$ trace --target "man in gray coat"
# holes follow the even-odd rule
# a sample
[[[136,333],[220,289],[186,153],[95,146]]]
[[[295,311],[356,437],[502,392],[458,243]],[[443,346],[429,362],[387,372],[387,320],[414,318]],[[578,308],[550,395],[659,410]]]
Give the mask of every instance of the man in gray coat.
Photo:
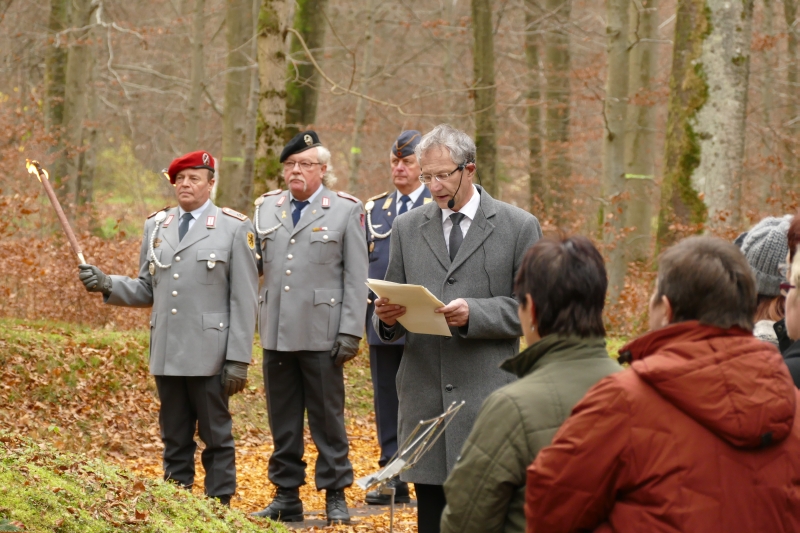
[[[264,352],[263,367],[270,427],[274,442],[274,451],[269,460],[269,478],[278,488],[274,500],[257,515],[287,522],[303,521],[303,508],[298,488],[305,483],[303,420],[306,409],[311,435],[318,450],[315,475],[317,490],[326,489],[326,513],[329,524],[351,522],[343,490],[354,482],[344,421],[344,392],[343,363],[355,357],[363,331],[367,302],[366,278],[368,261],[363,208],[359,200],[343,192],[333,193],[325,184],[331,184],[330,153],[312,130],[300,133],[288,143],[280,156],[288,191],[272,191],[257,199],[254,219],[261,258],[259,262],[264,278],[259,299],[259,329]]]
[[[482,188],[474,185],[476,146],[465,133],[443,123],[424,136],[415,150],[421,166],[421,179],[430,189],[434,201],[397,218],[393,225],[390,258],[385,281],[423,285],[447,305],[436,311],[444,314],[453,336],[449,338],[407,332],[397,320],[406,310],[384,298],[376,300],[373,324],[385,342],[406,336],[405,349],[397,377],[399,404],[399,443],[406,439],[419,421],[440,415],[452,402],[466,402],[434,447],[411,469],[400,476],[405,481],[414,482],[418,501],[418,524],[420,533],[438,532],[440,517],[445,505],[443,484],[454,465],[483,401],[491,392],[514,379],[498,367],[503,361],[517,353],[521,331],[513,289],[514,278],[526,252],[542,235],[537,219],[525,211],[494,199]]]
[[[115,275],[107,276],[94,265],[80,265],[80,278],[90,292],[102,292],[106,304],[133,307],[153,307],[150,322],[150,371],[154,376],[161,404],[159,419],[164,450],[164,476],[190,489],[194,481],[195,430],[206,445],[202,453],[206,494],[228,505],[236,487],[235,454],[231,415],[228,408],[229,397],[244,388],[251,356],[256,317],[257,269],[253,226],[246,216],[227,208],[218,208],[209,200],[214,181],[213,159],[207,151],[191,152],[173,161],[169,169],[170,181],[174,184],[179,206],[155,212],[146,220],[139,261],[139,274],[136,279]]]

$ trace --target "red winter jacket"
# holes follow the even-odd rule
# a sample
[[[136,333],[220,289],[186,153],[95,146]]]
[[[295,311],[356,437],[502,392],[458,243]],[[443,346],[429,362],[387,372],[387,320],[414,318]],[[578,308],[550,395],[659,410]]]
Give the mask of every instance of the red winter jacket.
[[[632,368],[603,379],[585,395],[555,437],[551,446],[541,451],[527,472],[526,507],[527,533],[578,532],[763,533],[800,532],[800,424],[796,407],[799,394],[777,349],[739,329],[723,330],[693,321],[674,324],[641,337],[625,346],[620,353],[631,352]]]

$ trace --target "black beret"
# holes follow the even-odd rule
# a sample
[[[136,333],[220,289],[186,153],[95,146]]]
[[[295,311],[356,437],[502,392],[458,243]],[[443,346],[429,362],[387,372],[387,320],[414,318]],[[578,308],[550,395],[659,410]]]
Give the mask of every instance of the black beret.
[[[392,147],[392,153],[400,158],[404,158],[414,154],[414,150],[421,140],[421,133],[416,130],[408,130],[402,132],[395,142]]]
[[[316,132],[312,130],[308,130],[299,133],[292,138],[282,151],[280,157],[280,163],[282,163],[290,156],[307,150],[314,147],[322,146],[322,145]]]

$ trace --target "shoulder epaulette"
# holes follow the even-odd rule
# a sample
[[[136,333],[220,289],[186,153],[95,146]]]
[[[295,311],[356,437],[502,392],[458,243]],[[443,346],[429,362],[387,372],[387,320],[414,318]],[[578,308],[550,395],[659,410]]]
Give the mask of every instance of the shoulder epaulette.
[[[355,197],[347,193],[342,191],[337,191],[337,195],[341,197],[357,203],[359,202],[358,198]]]
[[[147,216],[147,219],[149,219],[156,215],[158,212],[165,211],[171,208],[169,205],[159,210],[153,212]]]
[[[387,190],[386,192],[381,193],[370,198],[366,201],[373,201],[384,197],[388,195],[389,194]]]
[[[278,188],[280,189],[276,189],[263,194],[262,196],[266,196],[264,197],[276,195],[281,193],[282,191],[282,189]]]
[[[245,215],[227,207],[223,207],[222,212],[227,215],[242,221],[246,220],[248,217]]]

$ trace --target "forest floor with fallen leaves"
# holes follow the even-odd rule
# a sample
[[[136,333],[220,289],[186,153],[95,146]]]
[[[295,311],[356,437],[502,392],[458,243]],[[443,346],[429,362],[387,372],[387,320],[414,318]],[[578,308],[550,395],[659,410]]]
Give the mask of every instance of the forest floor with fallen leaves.
[[[0,434],[26,437],[60,451],[77,453],[89,459],[100,459],[153,479],[161,478],[161,444],[158,427],[158,400],[153,379],[147,368],[148,335],[146,331],[114,331],[53,322],[0,319]],[[268,426],[261,368],[261,352],[255,344],[247,389],[231,399],[237,454],[238,491],[231,506],[247,513],[262,509],[270,502],[274,489],[267,478],[267,463],[273,446]],[[366,346],[362,345],[361,354],[345,366],[347,430],[351,445],[350,456],[357,478],[376,471],[379,454],[373,414],[371,381]],[[319,511],[319,516],[309,516],[301,531],[389,532],[389,513],[387,507],[367,508],[364,503],[364,491],[354,486],[346,491],[354,521],[348,526],[324,527],[325,492],[317,492],[313,485],[316,450],[306,429],[307,484],[300,489],[306,511]],[[403,506],[395,514],[395,532],[416,532],[416,508]],[[194,492],[202,495],[203,470],[199,460],[202,444],[196,455],[197,475]]]

